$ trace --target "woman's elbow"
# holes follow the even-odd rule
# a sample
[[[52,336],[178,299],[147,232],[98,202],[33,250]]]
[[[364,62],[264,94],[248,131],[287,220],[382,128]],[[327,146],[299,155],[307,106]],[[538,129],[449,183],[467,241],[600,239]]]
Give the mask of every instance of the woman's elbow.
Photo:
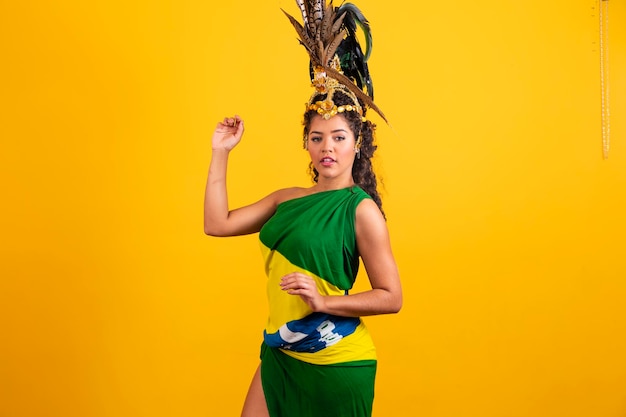
[[[205,221],[204,224],[204,233],[209,236],[215,236],[215,231],[213,226]]]
[[[226,236],[226,235],[223,229],[212,224],[209,224],[205,223],[204,226],[204,233],[209,236],[217,237],[221,237]]]
[[[394,314],[399,313],[402,308],[403,304],[403,300],[402,295],[400,292],[399,294],[395,294],[391,299],[389,305],[389,309],[388,313],[390,314]]]
[[[399,313],[402,308],[402,300],[401,298],[398,300],[394,301],[390,307],[390,311],[389,312],[390,314],[394,314]]]

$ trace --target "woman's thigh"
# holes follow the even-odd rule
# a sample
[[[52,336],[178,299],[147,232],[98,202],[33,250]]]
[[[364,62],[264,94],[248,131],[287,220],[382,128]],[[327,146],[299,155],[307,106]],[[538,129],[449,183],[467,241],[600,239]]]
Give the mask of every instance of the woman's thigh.
[[[263,390],[261,381],[260,364],[252,379],[244,404],[241,416],[244,417],[269,417],[269,415]]]

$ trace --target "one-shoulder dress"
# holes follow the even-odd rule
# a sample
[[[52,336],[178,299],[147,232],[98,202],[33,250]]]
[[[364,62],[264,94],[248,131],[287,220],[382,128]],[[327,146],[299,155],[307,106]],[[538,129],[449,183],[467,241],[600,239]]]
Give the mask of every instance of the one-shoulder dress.
[[[359,255],[357,250],[355,229],[356,209],[360,202],[371,197],[358,186],[321,192],[286,201],[278,205],[276,212],[261,229],[259,236],[267,277],[267,289],[269,316],[261,349],[261,377],[270,417],[371,417],[377,361],[375,348],[365,324],[357,317],[345,317],[313,312],[299,296],[287,294],[279,285],[281,277],[292,272],[301,272],[314,278],[321,295],[347,296],[355,281],[359,267]]]

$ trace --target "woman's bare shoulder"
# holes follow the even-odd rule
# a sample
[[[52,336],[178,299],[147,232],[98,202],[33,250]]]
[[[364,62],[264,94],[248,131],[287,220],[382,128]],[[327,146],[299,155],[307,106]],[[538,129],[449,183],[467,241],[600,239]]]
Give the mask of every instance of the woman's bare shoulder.
[[[289,188],[279,189],[273,193],[276,205],[277,205],[286,201],[297,198],[305,196],[311,193],[311,189],[303,187],[291,187]]]

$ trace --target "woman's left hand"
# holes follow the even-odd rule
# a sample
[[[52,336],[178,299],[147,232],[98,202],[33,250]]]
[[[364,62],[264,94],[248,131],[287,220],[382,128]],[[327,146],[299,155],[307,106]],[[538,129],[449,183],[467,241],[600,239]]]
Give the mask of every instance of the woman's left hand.
[[[298,295],[310,307],[313,312],[318,312],[323,311],[325,304],[325,297],[320,294],[317,288],[316,282],[310,276],[297,272],[293,272],[282,277],[280,283],[281,289],[291,295]]]

